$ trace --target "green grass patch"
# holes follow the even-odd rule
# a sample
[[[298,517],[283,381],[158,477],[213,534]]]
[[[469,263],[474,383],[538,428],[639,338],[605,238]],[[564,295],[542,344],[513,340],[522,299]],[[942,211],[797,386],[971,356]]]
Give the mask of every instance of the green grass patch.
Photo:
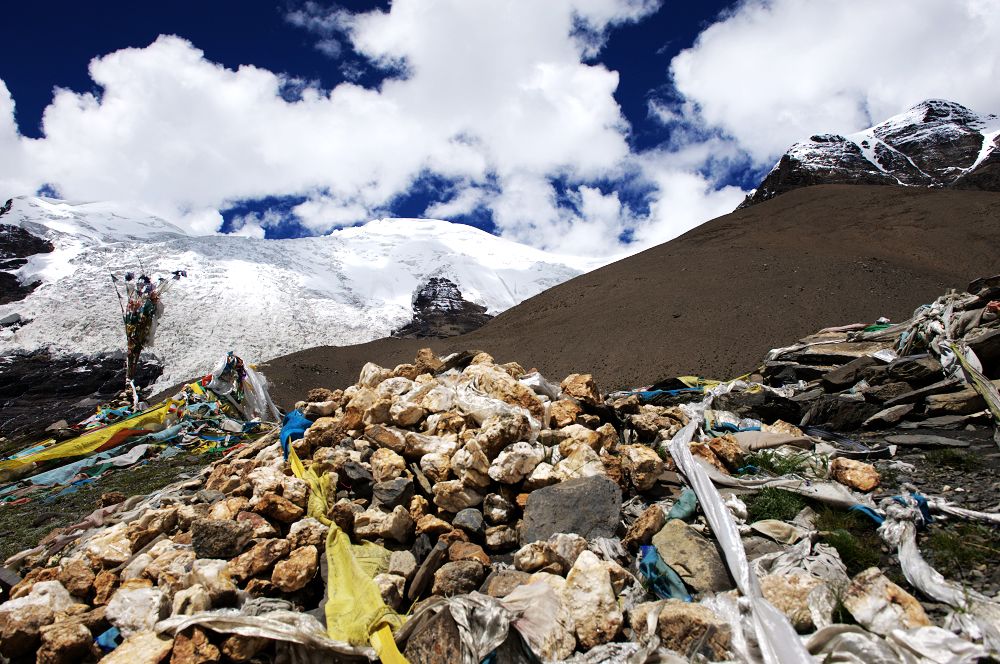
[[[934,528],[920,543],[933,565],[946,576],[961,576],[972,567],[983,564],[990,564],[1000,558],[1000,534],[996,529],[974,523],[956,523]]]
[[[805,500],[797,494],[784,490],[771,487],[765,487],[756,494],[748,503],[748,516],[750,522],[768,519],[776,519],[785,521],[793,519],[806,505]]]
[[[880,565],[882,540],[875,532],[875,524],[869,519],[855,512],[824,507],[817,512],[816,527],[822,533],[821,540],[836,549],[851,576],[870,567]]]
[[[744,465],[752,465],[763,471],[779,476],[801,472],[808,469],[811,457],[809,453],[780,454],[773,450],[761,450],[745,456]]]
[[[925,458],[928,464],[938,466],[943,466],[955,469],[966,470],[971,470],[977,467],[978,463],[977,458],[965,451],[948,448],[942,448],[929,451],[925,454]]]

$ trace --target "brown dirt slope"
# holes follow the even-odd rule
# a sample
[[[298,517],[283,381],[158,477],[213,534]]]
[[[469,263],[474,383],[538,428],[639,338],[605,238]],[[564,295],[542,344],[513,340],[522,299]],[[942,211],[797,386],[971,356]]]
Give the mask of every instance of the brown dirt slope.
[[[383,339],[350,347],[319,347],[272,360],[262,367],[275,386],[275,399],[287,407],[313,387],[342,387],[354,382],[363,363],[370,360],[389,367],[411,360],[418,347],[429,346],[439,353],[468,349],[488,350],[498,361],[517,361],[527,368],[535,366],[554,381],[576,370],[593,372],[601,390],[644,385],[668,376],[694,374],[724,379],[754,368],[769,348],[789,343],[824,326],[873,320],[881,315],[904,320],[918,304],[931,301],[950,287],[964,288],[974,277],[1000,272],[1000,193],[828,184],[796,190],[759,205],[717,218],[674,240],[552,288],[496,317],[481,329],[462,336],[438,340]]]

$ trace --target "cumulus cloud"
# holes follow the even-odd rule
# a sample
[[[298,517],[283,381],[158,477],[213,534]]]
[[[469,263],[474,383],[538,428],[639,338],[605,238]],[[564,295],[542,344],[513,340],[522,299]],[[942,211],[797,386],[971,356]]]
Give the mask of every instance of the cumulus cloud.
[[[163,36],[147,47],[124,49],[91,61],[89,72],[100,93],[58,90],[44,115],[42,139],[13,138],[24,151],[29,168],[20,171],[0,163],[2,185],[51,182],[62,196],[131,200],[203,233],[221,227],[221,217],[210,214],[238,201],[296,194],[309,199],[293,210],[304,226],[317,232],[365,220],[391,209],[391,202],[427,173],[480,189],[492,182],[541,182],[558,175],[578,185],[607,175],[629,157],[628,126],[613,96],[619,75],[586,58],[613,25],[638,19],[656,7],[650,0],[561,0],[503,3],[462,0],[396,0],[389,11],[323,14],[315,4],[287,18],[325,38],[339,33],[369,62],[407,72],[372,89],[345,82],[329,92],[253,65],[231,70],[206,59],[202,51],[179,37]],[[502,192],[483,200],[502,208],[503,227],[519,237],[532,228],[543,245],[553,232],[529,206],[506,204],[513,195]],[[253,232],[268,225],[246,220]],[[10,110],[0,120],[12,126]]]
[[[89,70],[96,93],[58,89],[43,116],[41,139],[19,136],[12,98],[0,80],[0,190],[29,194],[47,183],[64,197],[128,201],[203,234],[219,230],[223,212],[241,202],[291,196],[304,201],[274,218],[250,214],[230,221],[236,232],[258,237],[290,218],[315,234],[393,213],[392,204],[425,181],[442,182],[444,192],[424,213],[447,219],[487,211],[503,236],[545,248],[589,254],[619,253],[622,237],[633,238],[632,250],[665,241],[712,217],[730,211],[744,197],[733,175],[766,167],[791,143],[818,132],[858,130],[928,97],[947,97],[986,112],[1000,109],[1000,51],[993,42],[1000,29],[996,0],[903,0],[815,2],[807,0],[744,0],[703,31],[693,46],[675,57],[663,78],[672,82],[672,96],[650,102],[650,117],[670,126],[669,139],[656,149],[638,150],[615,96],[620,74],[599,63],[600,51],[615,26],[641,20],[657,8],[660,0],[394,0],[390,9],[355,13],[310,1],[285,15],[287,21],[313,33],[318,48],[336,59],[330,65],[355,72],[331,91],[305,80],[248,65],[232,70],[209,60],[193,43],[166,35],[144,48],[129,48],[92,60]],[[357,85],[361,65],[390,73],[378,86]]]
[[[871,126],[928,98],[947,98],[984,113],[1000,110],[1000,87],[996,84],[1000,61],[996,37],[1000,32],[1000,4],[994,0],[900,0],[815,2],[807,0],[746,0],[701,33],[693,46],[672,59],[671,76],[682,103],[666,110],[666,119],[674,122],[679,111],[696,124],[717,129],[734,140],[758,162],[771,162],[793,143],[819,132],[849,133]]]

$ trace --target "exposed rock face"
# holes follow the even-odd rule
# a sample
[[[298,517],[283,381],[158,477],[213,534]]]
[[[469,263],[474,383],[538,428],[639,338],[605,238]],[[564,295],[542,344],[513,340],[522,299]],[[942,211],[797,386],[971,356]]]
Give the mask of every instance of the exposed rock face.
[[[3,404],[4,417],[0,419],[0,435],[13,440],[35,440],[45,437],[45,428],[58,418],[74,423],[92,415],[96,406],[115,397],[125,384],[124,373],[125,363],[123,354],[108,353],[95,356],[75,355],[55,355],[45,349],[29,352],[6,353],[0,359],[0,400]],[[137,368],[136,385],[150,385],[162,374],[162,367],[144,357]],[[52,414],[48,417],[39,417],[40,413]],[[0,294],[5,291],[0,283]]]
[[[413,320],[392,334],[396,337],[413,338],[423,338],[428,337],[441,338],[459,335],[479,328],[493,317],[485,312],[487,308],[464,299],[461,292],[455,283],[445,277],[432,277],[418,290],[413,299]]]
[[[48,240],[34,235],[21,227],[0,223],[0,305],[22,300],[39,285],[40,280],[23,285],[15,272],[27,263],[27,258],[35,254],[52,252],[55,248]]]
[[[858,184],[931,187],[949,186],[957,188],[1000,191],[1000,136],[993,135],[997,122],[996,115],[981,116],[956,103],[942,100],[928,100],[869,129],[846,136],[831,134],[816,135],[791,147],[751,195],[741,204],[741,208],[759,203],[796,188],[820,184]]]

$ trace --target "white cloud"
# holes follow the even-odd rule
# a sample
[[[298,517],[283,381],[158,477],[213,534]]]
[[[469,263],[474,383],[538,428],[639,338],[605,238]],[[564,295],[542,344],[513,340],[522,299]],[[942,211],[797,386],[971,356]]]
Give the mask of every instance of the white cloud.
[[[689,118],[722,131],[761,163],[771,162],[793,143],[815,133],[848,133],[871,126],[928,98],[952,99],[982,113],[1000,111],[1000,48],[996,45],[1000,27],[1000,3],[995,0],[842,0],[822,2],[807,0],[745,0],[728,16],[703,31],[694,46],[675,57],[670,67],[676,89],[698,114]]]
[[[318,49],[340,58],[335,64],[357,81],[359,62],[395,72],[374,88],[345,82],[328,91],[311,82],[248,65],[232,70],[206,59],[202,51],[183,39],[164,35],[145,48],[126,49],[92,60],[89,71],[98,94],[58,89],[43,118],[43,138],[33,139],[18,135],[11,96],[0,82],[0,192],[29,193],[48,182],[65,197],[130,202],[205,234],[221,228],[223,211],[240,201],[296,195],[306,200],[290,212],[306,228],[317,233],[392,213],[392,204],[426,179],[445,181],[453,197],[428,206],[426,215],[448,218],[488,209],[500,233],[515,240],[565,252],[618,253],[621,233],[631,233],[638,248],[664,241],[736,206],[746,192],[725,184],[733,171],[767,165],[791,143],[818,132],[858,130],[928,97],[948,97],[982,112],[1000,111],[998,0],[902,0],[814,2],[809,0],[745,0],[702,33],[697,42],[671,63],[674,98],[650,102],[650,116],[671,127],[667,143],[639,154],[629,144],[631,129],[614,97],[620,75],[594,60],[613,27],[648,16],[660,0],[394,0],[389,10],[353,13],[310,2],[287,14],[286,20],[314,33]],[[234,221],[241,233],[258,236],[281,221],[251,214]],[[645,192],[648,215],[627,205],[635,191]]]
[[[66,197],[131,201],[204,233],[215,212],[241,200],[294,195],[309,197],[293,211],[305,226],[317,232],[370,219],[427,173],[480,188],[492,182],[546,181],[557,176],[577,184],[608,175],[629,157],[628,127],[614,98],[619,75],[598,64],[587,63],[578,28],[584,24],[597,39],[613,24],[637,19],[655,7],[649,0],[562,0],[495,3],[482,0],[395,0],[390,10],[351,15],[344,12],[323,13],[317,4],[287,18],[324,36],[343,35],[358,53],[375,63],[405,63],[407,78],[387,79],[376,89],[345,83],[328,92],[252,65],[230,70],[206,59],[199,49],[179,37],[163,36],[147,47],[124,49],[90,62],[90,74],[101,95],[59,89],[44,115],[42,139],[8,138],[24,150],[26,167],[15,169],[7,159],[0,163],[0,185],[25,191],[49,181]],[[532,209],[503,217],[512,234],[535,223]],[[0,103],[0,123],[10,123],[12,112]],[[292,102],[281,98],[291,90],[300,96]]]

